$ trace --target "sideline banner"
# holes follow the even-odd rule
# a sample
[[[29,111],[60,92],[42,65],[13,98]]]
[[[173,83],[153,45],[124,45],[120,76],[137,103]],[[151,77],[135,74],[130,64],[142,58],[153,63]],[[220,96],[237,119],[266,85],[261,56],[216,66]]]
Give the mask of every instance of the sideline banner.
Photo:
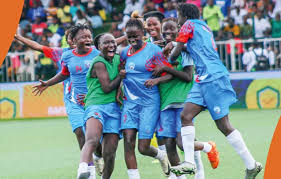
[[[35,96],[32,93],[32,86],[38,84],[38,82],[29,82],[25,83],[0,83],[0,119],[22,118],[39,117],[65,116],[66,116],[66,113],[63,101],[63,84],[58,84],[54,86],[50,87],[39,96]]]

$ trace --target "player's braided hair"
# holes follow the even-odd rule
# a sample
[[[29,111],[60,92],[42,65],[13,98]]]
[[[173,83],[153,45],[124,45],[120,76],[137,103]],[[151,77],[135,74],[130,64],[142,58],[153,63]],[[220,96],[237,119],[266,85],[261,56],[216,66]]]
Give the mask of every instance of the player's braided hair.
[[[136,18],[130,18],[127,23],[126,22],[125,28],[132,27],[137,27],[137,28],[142,30],[143,32],[144,30],[144,25],[142,21]]]
[[[86,24],[78,24],[76,25],[71,27],[70,32],[72,41],[76,35],[77,34],[79,30],[85,30],[83,29],[90,30],[92,33],[92,29]]]
[[[197,6],[193,4],[185,3],[180,3],[177,8],[177,9],[180,14],[188,19],[199,19],[200,17],[200,12]]]

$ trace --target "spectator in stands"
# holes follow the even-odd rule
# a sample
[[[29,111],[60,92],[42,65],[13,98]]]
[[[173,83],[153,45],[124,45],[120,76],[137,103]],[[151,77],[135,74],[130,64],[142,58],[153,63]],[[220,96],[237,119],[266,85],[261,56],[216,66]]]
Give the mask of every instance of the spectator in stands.
[[[62,0],[60,1],[59,2],[59,7],[57,12],[57,16],[60,20],[62,24],[67,24],[72,22],[72,17],[70,13],[70,8],[68,0]]]
[[[89,13],[91,24],[94,29],[102,26],[103,24],[102,18],[100,17],[97,9],[92,8],[90,9],[89,9],[88,13]]]
[[[50,0],[48,8],[46,9],[47,15],[47,22],[48,24],[52,23],[54,17],[58,16],[57,15],[58,8],[55,6],[55,2],[54,0]]]
[[[216,0],[214,1],[217,6],[220,7],[222,13],[224,17],[226,17],[230,15],[231,0]]]
[[[35,20],[35,22],[32,26],[32,29],[33,39],[38,39],[38,36],[42,36],[44,29],[48,28],[47,27],[47,24],[41,20],[40,16],[37,16]]]
[[[81,25],[86,24],[91,26],[91,23],[90,25],[91,21],[90,18],[82,11],[81,10],[77,10],[76,13],[75,17],[74,15],[72,22],[73,21],[75,25],[81,24],[83,24]]]
[[[274,59],[270,59],[269,61],[269,55],[267,50],[262,48],[260,44],[258,42],[254,42],[253,45],[252,49],[245,53],[242,58],[244,66],[245,66],[245,71],[254,71],[269,70],[270,68],[270,60],[272,64],[273,61],[274,63]]]
[[[39,17],[43,19],[46,17],[45,11],[43,7],[41,5],[41,1],[33,1],[33,7],[29,9],[27,13],[27,17],[32,21],[30,22],[34,22],[36,19],[36,17]]]
[[[277,13],[275,17],[275,19],[273,19],[271,23],[272,29],[272,37],[275,38],[280,38],[281,36],[281,26],[280,13]]]
[[[240,30],[239,26],[234,23],[234,18],[230,17],[229,17],[227,21],[228,23],[229,24],[225,26],[224,31],[224,32],[229,33],[227,32],[232,32],[236,38],[237,37],[240,35]]]
[[[243,18],[243,24],[240,25],[240,34],[242,39],[248,39],[253,37],[253,30],[252,26],[248,23],[248,20],[249,16],[247,15],[246,14]]]
[[[124,16],[123,17],[122,23],[118,25],[118,29],[121,29],[125,27],[125,25],[130,18],[132,12],[137,10],[140,15],[143,13],[144,0],[126,0],[126,5],[124,10],[123,13]]]
[[[222,13],[219,7],[215,5],[214,4],[214,0],[208,0],[208,5],[203,8],[203,19],[207,21],[208,26],[210,27],[213,32],[214,36],[216,37],[218,32],[220,28],[219,20],[222,20],[224,18]]]
[[[274,3],[269,3],[266,10],[266,18],[269,20],[274,19],[276,15],[276,12],[274,10]]]
[[[48,29],[44,29],[44,35],[46,35],[49,43],[50,48],[51,47],[59,47],[60,45],[61,36],[57,33],[54,33]]]
[[[243,18],[246,14],[247,16],[247,11],[243,8],[238,7],[240,6],[236,6],[235,8],[231,10],[230,17],[234,18],[234,23],[237,25],[239,25],[243,23]]]
[[[186,0],[186,3],[190,3],[195,5],[199,8],[200,12],[202,11],[201,4],[201,0]]]
[[[173,17],[176,18],[177,16],[177,12],[173,4],[173,2],[169,1],[164,5],[166,6],[164,14],[165,18],[169,17]]]
[[[147,4],[144,4],[143,10],[143,14],[144,14],[151,11],[156,11],[155,5],[153,1],[151,0],[147,0],[146,3]]]
[[[235,7],[244,8],[245,6],[245,0],[233,0],[232,2],[232,6]]]
[[[72,16],[72,17],[76,16],[76,14],[77,10],[81,10],[84,14],[85,12],[85,8],[80,2],[80,0],[74,0],[73,3],[73,4],[70,8],[70,13]]]
[[[266,37],[269,33],[271,28],[271,26],[269,22],[269,21],[264,18],[263,17],[262,10],[258,10],[256,16],[254,18],[254,30],[255,38],[262,38]],[[248,19],[248,23],[252,25],[253,25],[253,21],[252,19]]]

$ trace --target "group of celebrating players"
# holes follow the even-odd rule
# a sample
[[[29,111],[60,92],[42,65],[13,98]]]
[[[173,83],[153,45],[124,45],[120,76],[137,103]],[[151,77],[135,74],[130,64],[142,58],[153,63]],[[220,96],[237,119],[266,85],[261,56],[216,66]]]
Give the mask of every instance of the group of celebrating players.
[[[66,38],[70,48],[52,48],[44,46],[16,34],[15,38],[32,48],[42,52],[58,64],[59,68],[59,73],[48,81],[40,81],[39,85],[34,86],[34,94],[39,95],[50,86],[62,82],[64,83],[64,99],[67,114],[81,149],[81,155],[77,179],[96,179],[96,172],[104,179],[109,179],[113,171],[116,152],[119,140],[123,137],[124,143],[124,153],[129,179],[139,179],[140,175],[138,170],[135,152],[136,136],[138,132],[138,151],[143,155],[153,157],[159,160],[165,177],[182,179],[187,177],[183,174],[195,174],[195,179],[204,179],[204,171],[200,155],[200,151],[206,152],[213,168],[217,168],[219,161],[219,155],[214,142],[200,142],[195,139],[194,119],[203,109],[208,109],[219,130],[226,136],[227,141],[231,144],[243,161],[246,167],[245,179],[254,179],[262,169],[262,165],[255,160],[247,148],[241,135],[237,129],[233,128],[228,119],[229,106],[236,101],[236,95],[231,85],[228,72],[222,63],[217,52],[213,36],[211,31],[204,21],[199,20],[200,16],[199,10],[194,4],[179,4],[177,10],[178,18],[166,18],[159,12],[150,12],[141,17],[135,14],[125,25],[125,36],[115,39],[111,33],[98,34],[93,41],[90,27],[83,25],[77,25],[70,28],[66,33]],[[125,40],[130,44],[122,50],[121,54],[116,53],[117,45]],[[181,163],[177,151],[177,146],[184,151],[185,161]],[[158,143],[158,149],[150,144],[155,132]],[[144,40],[145,31],[149,34],[149,38]],[[193,76],[195,68],[196,77]]]

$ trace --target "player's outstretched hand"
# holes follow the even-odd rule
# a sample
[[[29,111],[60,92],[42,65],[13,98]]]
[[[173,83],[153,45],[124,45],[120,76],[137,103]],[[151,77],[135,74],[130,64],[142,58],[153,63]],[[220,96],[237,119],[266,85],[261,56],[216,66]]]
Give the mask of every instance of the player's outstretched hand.
[[[120,77],[123,79],[126,77],[126,73],[125,69],[121,69],[119,73]]]
[[[165,47],[162,53],[167,57],[169,56],[171,52],[174,47],[172,42],[169,42]]]
[[[76,98],[77,99],[77,103],[83,106],[85,105],[84,100],[86,95],[84,94],[78,94]]]
[[[39,79],[40,83],[41,84],[33,86],[33,90],[32,92],[36,97],[39,93],[39,97],[41,95],[43,91],[47,89],[48,87],[47,83],[41,80],[40,81]]]
[[[159,80],[157,78],[155,79],[150,79],[146,81],[145,81],[144,85],[148,88],[152,88],[154,86],[159,84]]]

